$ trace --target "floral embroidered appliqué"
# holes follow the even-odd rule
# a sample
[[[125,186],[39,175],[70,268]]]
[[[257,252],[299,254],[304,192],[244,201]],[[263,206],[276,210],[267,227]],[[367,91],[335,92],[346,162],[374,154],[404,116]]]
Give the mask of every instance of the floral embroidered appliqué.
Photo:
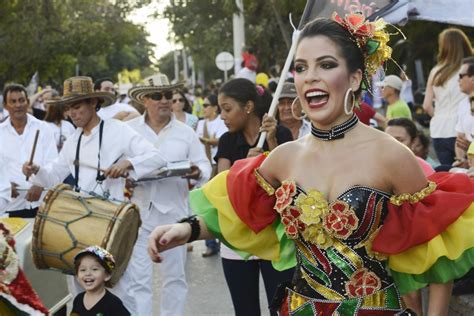
[[[373,272],[369,272],[367,268],[360,268],[354,272],[351,276],[350,280],[346,282],[345,286],[346,292],[349,297],[359,297],[371,295],[380,290],[381,286],[381,281],[377,275]]]
[[[305,224],[298,220],[298,218],[301,214],[299,210],[293,207],[289,207],[281,213],[281,221],[285,226],[285,231],[287,236],[291,239],[296,239],[298,236],[298,232],[300,231],[304,231],[305,229]]]
[[[323,220],[324,227],[329,234],[340,239],[345,239],[349,237],[351,233],[355,230],[357,226],[359,221],[355,213],[348,203],[341,201],[334,201],[329,207],[330,211],[326,215]]]
[[[283,181],[281,186],[275,191],[276,201],[274,208],[281,216],[281,221],[285,228],[286,235],[291,239],[296,239],[300,233],[304,240],[325,250],[334,244],[333,238],[346,239],[357,227],[359,221],[350,205],[346,202],[337,200],[329,205],[323,194],[316,190],[310,190],[306,193],[300,193],[292,207],[293,198],[296,194],[296,185],[294,181]]]
[[[281,214],[283,210],[284,210],[291,204],[293,196],[296,194],[296,185],[294,181],[283,181],[281,186],[275,191],[276,201],[274,208],[278,211],[277,212]]]

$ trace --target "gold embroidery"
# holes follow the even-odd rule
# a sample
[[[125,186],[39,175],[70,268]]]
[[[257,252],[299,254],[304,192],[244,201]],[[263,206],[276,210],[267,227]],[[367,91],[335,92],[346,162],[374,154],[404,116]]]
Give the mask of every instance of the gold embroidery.
[[[303,269],[301,269],[302,275],[302,276],[308,284],[310,286],[317,292],[322,295],[325,299],[340,301],[344,299],[344,298],[345,297],[340,294],[329,288],[328,288],[312,279]]]
[[[430,194],[436,189],[436,183],[431,181],[430,181],[427,187],[418,192],[417,192],[413,194],[405,193],[400,195],[396,195],[391,197],[390,200],[391,203],[397,206],[399,206],[403,204],[403,202],[408,201],[411,203],[416,203]]]
[[[336,239],[334,242],[333,247],[347,259],[348,259],[353,266],[357,269],[362,268],[363,266],[363,262],[360,256],[349,247],[344,244],[338,240]]]
[[[372,245],[375,238],[379,232],[382,227],[381,225],[380,227],[370,234],[369,238],[364,242],[359,244],[354,247],[356,249],[363,247],[365,247],[365,249],[369,257],[380,261],[387,260],[388,256],[387,256],[383,254],[372,250]]]
[[[294,311],[296,310],[309,301],[309,299],[297,293],[292,291],[290,297],[290,311]]]
[[[386,305],[386,290],[382,290],[377,292],[372,295],[363,298],[362,305],[361,307],[385,307]]]
[[[254,172],[255,177],[257,182],[262,189],[266,191],[266,192],[269,196],[273,196],[275,193],[275,189],[262,177],[258,171],[258,169],[255,169]]]

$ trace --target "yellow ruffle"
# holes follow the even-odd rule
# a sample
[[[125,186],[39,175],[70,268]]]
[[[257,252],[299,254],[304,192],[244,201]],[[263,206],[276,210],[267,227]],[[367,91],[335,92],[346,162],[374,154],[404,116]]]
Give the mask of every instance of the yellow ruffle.
[[[202,189],[206,197],[211,204],[217,208],[219,225],[223,236],[229,243],[239,250],[250,253],[266,260],[279,260],[279,251],[280,245],[275,232],[272,226],[268,226],[257,234],[250,229],[237,215],[229,199],[226,182],[228,171],[220,173],[215,177],[205,186]]]
[[[474,202],[466,210],[457,220],[447,227],[447,229],[440,234],[436,236],[428,242],[411,248],[406,251],[399,254],[389,256],[389,265],[391,269],[400,272],[411,274],[420,274],[426,272],[440,257],[446,257],[451,260],[459,258],[466,250],[474,247]],[[423,230],[423,227],[418,228]]]

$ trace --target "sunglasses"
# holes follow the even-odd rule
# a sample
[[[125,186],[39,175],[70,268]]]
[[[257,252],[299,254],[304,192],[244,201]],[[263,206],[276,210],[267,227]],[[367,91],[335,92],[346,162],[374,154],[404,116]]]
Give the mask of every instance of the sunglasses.
[[[162,100],[163,96],[168,100],[171,100],[173,96],[173,91],[166,91],[164,92],[157,92],[150,95],[149,96],[152,100],[157,101],[158,101]]]
[[[467,73],[462,73],[464,74],[460,73],[459,76],[460,81],[462,79],[463,79],[464,76],[469,76],[469,74]]]
[[[180,99],[175,99],[174,98],[173,103],[181,102],[184,102],[184,99],[182,98],[178,98]]]

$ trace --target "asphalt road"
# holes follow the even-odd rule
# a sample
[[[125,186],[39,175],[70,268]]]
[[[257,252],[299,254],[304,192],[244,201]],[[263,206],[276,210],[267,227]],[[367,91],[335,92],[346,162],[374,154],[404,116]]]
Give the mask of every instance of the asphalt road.
[[[194,316],[205,316],[209,315],[230,316],[234,315],[230,294],[226,284],[222,268],[220,256],[218,255],[212,257],[202,258],[201,253],[206,249],[204,241],[197,241],[193,243],[194,248],[192,252],[188,252],[187,271],[187,280],[189,289],[187,301],[185,309],[185,315]],[[155,287],[155,297],[153,309],[153,315],[159,315],[160,289],[161,288],[160,279],[159,264],[155,264],[154,274],[156,282]],[[265,293],[262,281],[260,283],[260,300],[262,315],[268,315]]]

